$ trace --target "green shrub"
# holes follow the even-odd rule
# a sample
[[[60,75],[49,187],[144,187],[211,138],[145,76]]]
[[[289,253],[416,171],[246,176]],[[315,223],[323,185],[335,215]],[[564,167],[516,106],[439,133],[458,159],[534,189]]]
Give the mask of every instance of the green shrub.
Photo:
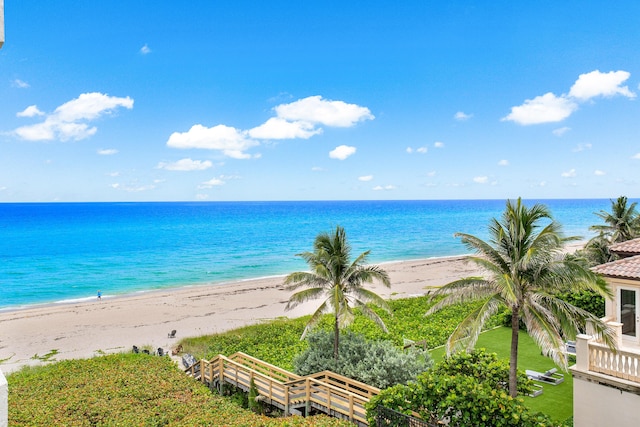
[[[595,315],[596,317],[601,318],[605,316],[605,301],[603,297],[590,290],[585,290],[578,292],[565,292],[555,295],[559,298],[577,307],[585,310]]]
[[[415,379],[418,374],[427,370],[432,366],[432,361],[428,351],[417,348],[412,348],[404,352],[389,341],[377,341],[367,340],[364,336],[347,331],[340,335],[339,352],[340,356],[338,361],[334,360],[333,349],[334,334],[329,331],[317,331],[308,336],[309,347],[294,360],[294,372],[300,375],[306,375],[325,370],[330,370],[334,372],[382,389],[397,384],[404,384],[411,380]]]
[[[434,423],[448,418],[450,426],[470,426],[481,425],[489,427],[494,426],[542,427],[551,425],[550,419],[546,415],[531,412],[525,407],[521,398],[511,398],[508,393],[508,364],[498,360],[496,354],[488,354],[481,351],[476,351],[469,354],[462,352],[452,356],[428,371],[420,375],[417,380],[406,385],[398,385],[384,390],[370,401],[367,407],[369,423],[374,426],[376,409],[380,405],[410,415],[415,412],[424,419]],[[522,385],[522,391],[529,391],[532,382],[522,375],[519,379]]]

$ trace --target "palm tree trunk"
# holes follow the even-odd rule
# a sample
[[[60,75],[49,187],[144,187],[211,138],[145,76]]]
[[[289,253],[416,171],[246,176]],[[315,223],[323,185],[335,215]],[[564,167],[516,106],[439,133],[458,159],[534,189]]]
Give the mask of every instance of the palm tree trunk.
[[[335,319],[334,328],[334,357],[336,362],[338,361],[339,355],[339,328],[338,315],[336,315],[334,321]]]
[[[512,307],[512,314],[511,325],[512,333],[511,338],[510,359],[509,382],[509,392],[510,396],[515,398],[517,395],[517,365],[519,324],[520,316],[518,307]]]

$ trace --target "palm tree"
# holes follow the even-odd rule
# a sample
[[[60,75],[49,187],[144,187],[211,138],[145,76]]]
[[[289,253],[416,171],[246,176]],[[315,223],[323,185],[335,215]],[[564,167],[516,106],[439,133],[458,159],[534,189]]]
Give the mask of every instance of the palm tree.
[[[306,252],[296,255],[303,258],[310,268],[310,272],[296,272],[286,276],[284,283],[289,291],[304,287],[308,288],[291,295],[285,310],[289,310],[304,302],[322,297],[326,298],[313,314],[302,335],[301,340],[320,321],[324,313],[332,313],[334,318],[334,358],[338,359],[339,334],[341,328],[351,323],[354,317],[353,307],[359,307],[362,313],[374,321],[387,333],[386,327],[382,319],[366,303],[373,303],[390,313],[390,309],[386,301],[373,292],[366,289],[362,285],[377,280],[389,288],[390,282],[388,274],[379,267],[365,264],[370,251],[363,252],[354,261],[350,262],[351,249],[344,229],[339,226],[332,233],[323,232],[316,237],[313,252]]]
[[[598,235],[589,240],[584,247],[578,252],[585,257],[591,267],[613,261],[617,258],[609,249],[612,243],[604,232],[605,231],[600,231]]]
[[[565,355],[561,350],[566,339],[574,339],[578,331],[587,331],[604,340],[610,347],[614,348],[613,332],[597,317],[554,296],[558,290],[576,291],[586,289],[591,289],[602,295],[610,296],[610,292],[605,282],[596,280],[596,275],[586,268],[580,260],[562,253],[564,243],[575,238],[562,238],[560,225],[553,221],[546,207],[538,204],[528,209],[518,198],[517,202],[507,201],[505,210],[500,221],[492,219],[489,226],[490,241],[486,242],[470,234],[456,233],[465,245],[478,254],[469,258],[485,271],[488,276],[463,278],[448,284],[433,293],[446,296],[430,308],[427,314],[433,313],[447,306],[461,302],[481,301],[481,305],[473,311],[458,325],[449,338],[447,344],[448,355],[457,350],[473,348],[485,321],[503,306],[511,310],[511,340],[509,390],[511,396],[517,396],[517,365],[519,322],[523,321],[529,334],[540,347],[544,353],[566,369],[567,363]],[[544,227],[542,221],[548,222]]]
[[[591,229],[603,233],[609,237],[611,243],[616,243],[626,241],[640,236],[640,216],[636,210],[637,203],[635,202],[628,205],[628,200],[626,196],[621,196],[615,201],[611,200],[611,213],[603,210],[594,214],[604,220],[605,224],[592,226]]]

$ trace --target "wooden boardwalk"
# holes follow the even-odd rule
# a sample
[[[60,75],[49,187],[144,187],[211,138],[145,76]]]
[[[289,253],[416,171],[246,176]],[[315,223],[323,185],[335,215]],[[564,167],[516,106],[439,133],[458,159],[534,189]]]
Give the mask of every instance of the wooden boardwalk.
[[[224,384],[230,384],[248,392],[252,379],[263,402],[280,408],[286,414],[297,414],[308,415],[313,409],[337,418],[347,419],[361,426],[367,426],[365,405],[371,398],[379,393],[379,389],[329,371],[324,371],[306,376],[300,376],[267,363],[243,353],[239,352],[228,357],[220,355],[209,361],[202,360],[187,368],[184,372],[211,387],[219,388]]]

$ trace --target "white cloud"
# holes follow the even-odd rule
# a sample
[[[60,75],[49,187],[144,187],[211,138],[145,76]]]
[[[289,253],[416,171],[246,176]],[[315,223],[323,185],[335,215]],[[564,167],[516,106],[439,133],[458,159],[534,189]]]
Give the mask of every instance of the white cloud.
[[[436,171],[431,171],[427,173],[427,176],[432,177],[436,175]]]
[[[202,183],[197,187],[200,189],[205,189],[212,188],[216,186],[221,186],[225,184],[225,181],[222,179],[223,177],[219,178],[213,178],[210,180]]]
[[[594,173],[597,176],[602,176],[606,175],[606,172],[605,172],[601,170],[595,170]]]
[[[445,144],[444,143],[440,141],[436,141],[435,143],[434,141],[434,147],[437,148],[443,148]]]
[[[577,104],[565,97],[559,97],[550,92],[546,94],[532,99],[525,100],[524,104],[519,106],[515,106],[511,108],[511,113],[502,119],[502,121],[512,121],[522,125],[527,125],[562,121],[571,115],[577,108]]]
[[[23,111],[16,113],[17,118],[18,117],[32,117],[45,115],[45,113],[39,110],[37,106],[35,105],[31,105],[26,108]]]
[[[359,182],[360,181],[367,182],[372,180],[373,179],[373,175],[365,175],[367,176],[362,176],[358,177]]]
[[[578,102],[584,102],[598,96],[609,97],[621,95],[631,99],[635,98],[636,94],[630,91],[628,86],[621,86],[629,77],[631,73],[624,71],[613,71],[606,73],[596,70],[585,74],[581,74],[570,89],[569,93],[558,96],[550,92],[532,99],[526,99],[523,105],[511,107],[511,113],[502,119],[502,121],[513,121],[522,125],[558,122],[565,119],[578,109]],[[554,131],[556,135],[560,136],[569,129],[561,128]]]
[[[29,83],[19,79],[15,79],[12,83],[13,88],[14,87],[21,88],[28,88],[30,87]]]
[[[488,177],[486,176],[476,176],[478,177],[474,177],[473,180],[475,183],[484,184],[486,184],[488,181]]]
[[[342,101],[334,101],[322,99],[320,95],[312,96],[287,104],[282,104],[274,108],[278,117],[286,120],[295,122],[300,121],[315,124],[321,124],[333,127],[350,127],[361,121],[375,119],[369,109],[355,104],[348,104]]]
[[[100,93],[94,92],[81,94],[78,98],[67,102],[56,108],[53,114],[63,122],[74,122],[80,120],[93,120],[105,114],[109,114],[119,107],[123,107],[129,109],[133,108],[134,101],[129,97],[123,98],[117,97],[113,97]]]
[[[640,159],[640,152],[638,153],[633,156],[632,155],[632,159]]]
[[[208,160],[204,161],[197,160],[193,160],[189,158],[186,158],[173,162],[168,163],[164,162],[160,162],[157,166],[158,169],[165,169],[171,171],[192,171],[205,170],[210,168],[213,166],[212,162]]]
[[[94,92],[81,94],[80,96],[57,107],[52,114],[46,115],[44,122],[32,125],[20,127],[14,130],[14,134],[23,139],[35,141],[59,139],[64,141],[69,139],[79,140],[89,137],[97,132],[97,128],[78,122],[95,120],[103,115],[113,113],[119,106],[129,109],[133,108],[134,101],[129,97],[123,98],[110,96],[100,93]],[[21,113],[37,114],[39,110],[34,106],[29,112],[30,106]]]
[[[116,171],[112,172],[111,172],[107,174],[108,176],[112,177],[116,177],[120,176],[120,172]]]
[[[461,111],[457,111],[454,116],[455,120],[461,121],[465,121],[473,117],[473,114],[467,114]]]
[[[552,131],[553,134],[559,137],[564,135],[566,133],[572,129],[569,127],[562,127]]]
[[[422,154],[426,154],[428,151],[428,147],[419,147],[416,149],[415,149],[412,147],[407,147],[406,152],[410,154],[414,153],[414,152]]]
[[[357,149],[356,148],[356,147],[351,146],[341,145],[337,147],[334,150],[330,151],[329,156],[331,158],[340,160],[344,160],[355,153]]]
[[[246,133],[235,128],[222,125],[218,125],[210,128],[197,124],[192,126],[190,130],[182,133],[174,132],[169,138],[166,145],[173,148],[188,149],[193,148],[215,150],[221,151],[226,156],[237,159],[246,159],[252,157],[244,152],[260,143],[247,137]]]
[[[315,128],[314,125],[308,122],[300,121],[291,122],[279,117],[274,118],[271,118],[261,125],[248,131],[249,137],[260,139],[293,139],[297,138],[308,139],[312,136],[323,133],[321,128]]]
[[[311,168],[312,171],[317,172],[321,172],[325,171],[325,169],[321,167],[315,166]]]
[[[118,153],[118,150],[116,149],[101,149],[97,151],[97,154],[102,155],[113,155]]]
[[[592,148],[592,144],[591,143],[588,143],[584,144],[579,144],[571,151],[576,152],[580,152],[586,150],[588,150]]]
[[[561,173],[561,177],[565,178],[569,178],[577,176],[576,175],[576,171],[575,169],[571,169],[571,170]]]
[[[143,56],[144,55],[151,53],[151,49],[149,48],[147,44],[145,44],[140,48],[140,52]]]
[[[509,165],[509,161],[505,159],[503,159],[498,162],[499,167],[500,166],[507,166]]]
[[[156,188],[154,185],[137,185],[133,184],[129,185],[123,185],[119,183],[115,183],[110,185],[113,189],[120,190],[133,193],[140,192],[148,191],[152,190]]]
[[[373,187],[373,190],[376,191],[388,191],[396,189],[397,188],[393,185],[389,185],[383,186],[378,185],[378,186]]]
[[[312,96],[289,103],[277,105],[274,109],[276,116],[269,119],[261,125],[247,130],[243,130],[221,124],[210,128],[199,124],[193,125],[189,131],[171,133],[166,145],[173,148],[193,148],[219,150],[226,156],[238,159],[244,159],[253,157],[245,152],[252,147],[259,145],[258,139],[268,140],[289,139],[308,139],[323,132],[319,125],[335,127],[350,127],[361,121],[375,119],[369,109],[355,104],[348,104],[342,101],[325,100],[320,96]],[[356,148],[350,147],[352,152],[339,147],[332,152],[331,157],[343,159],[354,153]],[[255,154],[253,158],[259,158],[260,154]]]
[[[570,89],[569,96],[573,97],[582,101],[585,101],[597,96],[610,97],[617,95],[621,95],[630,98],[635,98],[636,94],[630,91],[628,86],[621,86],[629,77],[631,73],[624,71],[613,71],[606,73],[602,73],[598,69],[589,73],[581,74],[578,79]]]

